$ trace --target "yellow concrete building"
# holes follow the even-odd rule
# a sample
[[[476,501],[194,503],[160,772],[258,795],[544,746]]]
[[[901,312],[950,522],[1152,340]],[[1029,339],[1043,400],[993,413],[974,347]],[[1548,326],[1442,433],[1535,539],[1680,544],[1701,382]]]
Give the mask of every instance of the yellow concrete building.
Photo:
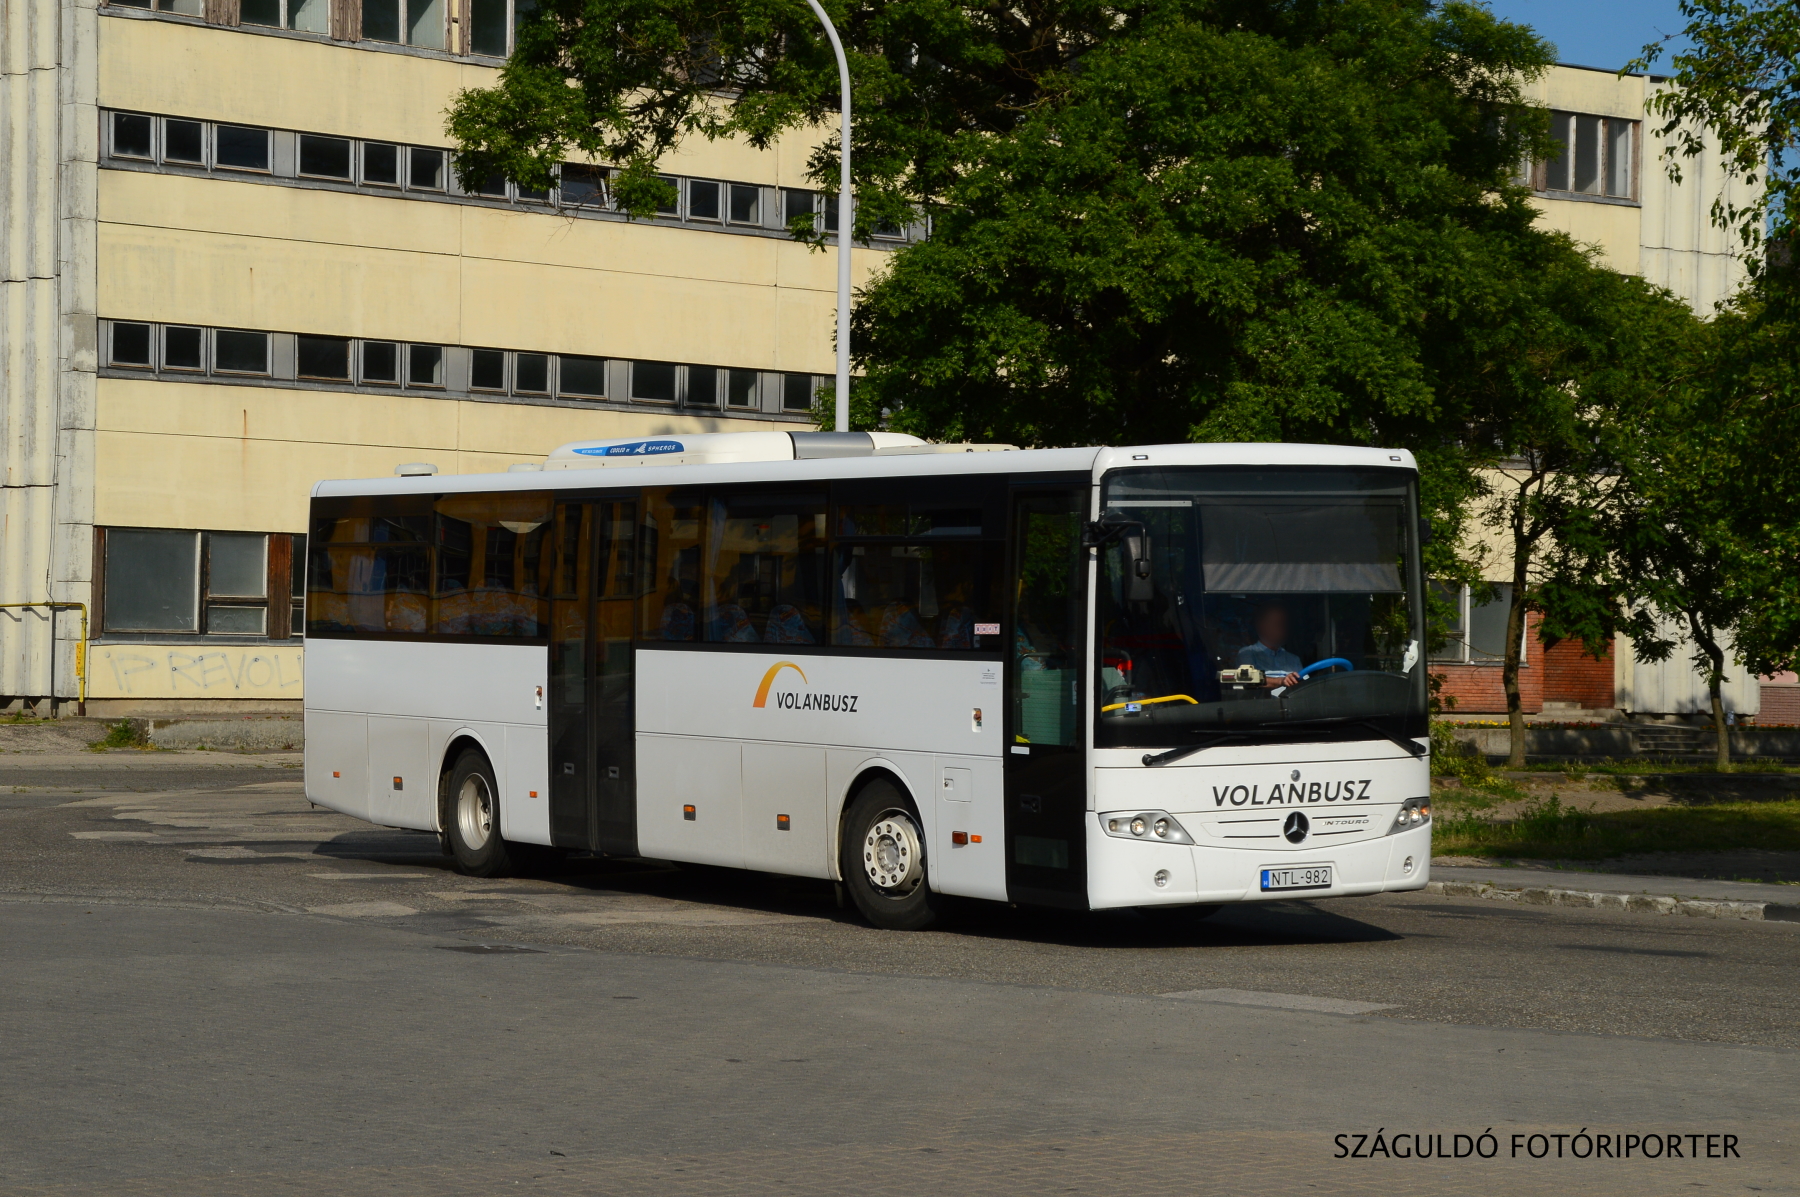
[[[83,675],[89,714],[297,708],[302,647],[296,606],[308,492],[318,479],[390,474],[401,463],[428,462],[444,473],[504,470],[571,440],[683,431],[809,428],[816,390],[833,371],[836,251],[814,252],[790,239],[787,220],[825,207],[801,174],[810,143],[796,138],[765,152],[700,140],[664,162],[680,201],[655,219],[634,221],[608,208],[603,171],[572,164],[552,193],[528,194],[500,179],[465,192],[451,170],[444,114],[460,90],[491,85],[510,42],[509,0],[0,0],[1,359],[4,363],[5,490],[0,502],[0,603],[0,630],[0,700],[78,698]],[[921,229],[890,229],[853,253],[858,285]]]

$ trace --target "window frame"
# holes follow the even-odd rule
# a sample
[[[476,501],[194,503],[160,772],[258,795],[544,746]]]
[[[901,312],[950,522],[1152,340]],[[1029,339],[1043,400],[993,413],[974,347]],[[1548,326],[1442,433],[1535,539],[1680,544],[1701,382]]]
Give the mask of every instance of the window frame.
[[[1550,110],[1551,134],[1564,148],[1562,158],[1536,160],[1529,164],[1525,180],[1534,193],[1550,198],[1594,202],[1641,204],[1642,119],[1564,110]],[[1576,187],[1577,122],[1583,119],[1598,121],[1595,171],[1597,190],[1581,190]],[[1615,194],[1608,189],[1613,167],[1614,126],[1626,127],[1630,159],[1626,194]],[[1550,171],[1556,161],[1566,161],[1569,187],[1550,186]]]
[[[1428,665],[1459,666],[1482,668],[1500,667],[1504,665],[1504,655],[1492,656],[1485,653],[1477,654],[1471,642],[1472,617],[1476,608],[1472,598],[1472,588],[1466,584],[1457,588],[1458,627],[1447,635],[1444,648],[1428,658]],[[1530,637],[1527,629],[1522,629],[1520,663],[1522,668],[1528,664]],[[1427,586],[1441,585],[1435,579],[1427,579]],[[1450,655],[1453,648],[1456,655]]]
[[[141,642],[178,638],[185,642],[227,642],[250,643],[276,642],[300,638],[293,613],[302,606],[303,598],[294,596],[296,550],[303,567],[305,534],[228,529],[161,528],[132,525],[100,525],[95,528],[96,621],[95,636]],[[111,547],[119,533],[181,534],[195,538],[195,556],[193,627],[156,629],[116,628],[110,603],[115,584],[111,576]],[[212,590],[213,538],[221,536],[261,537],[263,592],[259,597]],[[263,612],[262,632],[212,631],[210,611],[215,607],[238,609],[253,608]]]

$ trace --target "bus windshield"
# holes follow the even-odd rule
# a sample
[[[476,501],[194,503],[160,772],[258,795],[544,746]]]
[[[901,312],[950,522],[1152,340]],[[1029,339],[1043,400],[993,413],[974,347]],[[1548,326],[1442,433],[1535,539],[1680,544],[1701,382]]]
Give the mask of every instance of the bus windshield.
[[[1170,747],[1222,738],[1373,738],[1424,735],[1427,698],[1413,475],[1399,470],[1308,468],[1188,468],[1118,470],[1103,480],[1096,678],[1099,747]]]

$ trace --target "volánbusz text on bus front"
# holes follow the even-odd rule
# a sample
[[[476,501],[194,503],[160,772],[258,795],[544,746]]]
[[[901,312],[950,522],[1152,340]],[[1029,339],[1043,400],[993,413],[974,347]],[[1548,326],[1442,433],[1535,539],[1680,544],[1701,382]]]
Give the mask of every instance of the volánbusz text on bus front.
[[[871,922],[894,928],[926,926],[951,895],[1085,910],[1138,905],[1207,908],[1289,895],[1342,896],[1423,887],[1430,860],[1427,708],[1416,467],[1402,451],[1278,444],[1031,450],[929,444],[894,434],[747,433],[628,438],[560,447],[539,468],[496,475],[416,476],[319,483],[313,492],[307,570],[307,793],[314,802],[379,823],[437,831],[465,870],[489,876],[516,866],[523,853],[565,850],[711,864],[841,881]]]

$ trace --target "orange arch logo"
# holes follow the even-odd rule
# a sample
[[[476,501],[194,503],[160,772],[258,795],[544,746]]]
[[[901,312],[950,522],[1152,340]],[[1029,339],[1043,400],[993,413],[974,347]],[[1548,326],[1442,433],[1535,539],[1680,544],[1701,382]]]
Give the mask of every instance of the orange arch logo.
[[[789,668],[800,674],[804,684],[807,680],[805,674],[796,663],[789,661],[779,661],[769,668],[763,677],[757,691],[752,705],[756,708],[763,708],[774,680],[781,669]]]

